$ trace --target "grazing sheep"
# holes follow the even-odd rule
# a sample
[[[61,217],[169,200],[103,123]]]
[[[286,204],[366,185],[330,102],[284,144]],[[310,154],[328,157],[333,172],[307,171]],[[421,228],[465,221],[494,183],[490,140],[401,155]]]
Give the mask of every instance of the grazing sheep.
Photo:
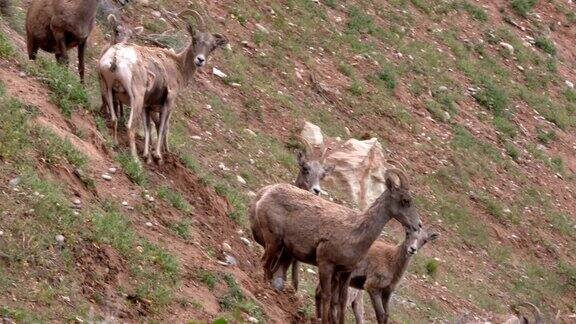
[[[379,324],[387,323],[389,314],[389,301],[392,294],[403,277],[413,255],[422,247],[427,243],[438,238],[438,233],[428,233],[424,228],[417,231],[406,230],[405,238],[403,242],[396,246],[380,241],[375,241],[370,248],[366,256],[356,267],[351,276],[350,286],[356,289],[361,289],[365,290],[369,293],[376,315]],[[356,294],[354,299],[348,299],[348,304],[352,304],[353,309],[357,324],[364,323],[363,305],[362,292]],[[319,285],[316,290],[317,312],[317,316],[320,318],[322,314],[318,305],[321,295],[321,290]]]
[[[68,54],[68,50],[74,47],[78,47],[78,59],[80,79],[84,83],[84,57],[87,44],[87,40],[93,28],[99,0],[85,0],[81,1],[59,0],[34,0],[30,5],[27,12],[26,21],[27,47],[29,59],[35,60],[39,49],[43,50],[50,53],[54,53],[56,58],[59,63],[67,65],[69,60]]]
[[[297,151],[297,159],[300,170],[295,181],[295,186],[301,189],[312,192],[316,195],[320,194],[322,190],[320,184],[321,180],[331,172],[333,171],[334,167],[332,166],[325,166],[317,159],[307,157],[302,151]],[[294,289],[298,290],[299,275],[298,270],[298,261],[294,259],[284,265],[280,270],[280,274],[275,282],[275,288],[282,291],[284,283],[286,280],[287,269],[292,263],[292,281]],[[255,205],[254,203],[250,205],[249,212],[249,218],[254,239],[258,243],[264,247],[261,231],[255,217]],[[262,189],[257,195],[253,202],[257,201],[261,197]]]
[[[351,274],[357,264],[364,258],[370,247],[379,235],[385,225],[391,218],[395,218],[406,227],[414,231],[422,227],[418,213],[412,201],[406,176],[400,170],[390,169],[386,173],[386,181],[387,189],[366,211],[362,213],[323,199],[303,190],[287,184],[278,184],[265,187],[254,206],[255,217],[261,230],[265,248],[265,252],[262,258],[266,279],[271,280],[273,275],[282,265],[283,256],[294,257],[299,261],[318,266],[320,279],[322,314],[329,314],[321,319],[324,324],[334,322],[331,309],[335,309],[337,322],[344,323],[345,307]],[[399,177],[399,185],[394,180],[394,176]]]
[[[155,113],[160,113],[159,130],[156,149],[154,155],[159,164],[163,164],[161,148],[167,148],[167,137],[170,117],[175,100],[180,90],[187,85],[192,78],[197,68],[203,67],[212,51],[227,44],[227,39],[221,35],[206,32],[203,22],[200,31],[195,30],[191,25],[187,24],[188,31],[192,39],[191,43],[178,54],[169,49],[123,44],[118,44],[111,47],[103,54],[97,66],[103,87],[101,91],[106,100],[114,127],[114,139],[117,143],[117,117],[113,108],[113,98],[117,98],[120,104],[130,105],[132,109],[126,125],[129,137],[131,154],[135,160],[139,162],[136,147],[136,131],[135,124],[140,119],[144,120],[145,143],[143,156],[151,164],[150,147],[150,131],[152,119]],[[185,10],[198,16],[202,20],[198,13],[190,10]]]

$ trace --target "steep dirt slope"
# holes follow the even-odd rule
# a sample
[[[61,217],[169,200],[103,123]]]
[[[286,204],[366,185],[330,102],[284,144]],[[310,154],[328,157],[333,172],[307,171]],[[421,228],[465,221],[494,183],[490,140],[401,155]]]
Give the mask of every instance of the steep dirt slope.
[[[249,247],[239,237],[246,237],[245,211],[250,195],[262,185],[294,178],[295,163],[291,150],[298,146],[294,136],[305,119],[320,125],[327,135],[348,138],[347,127],[353,137],[376,136],[384,143],[393,161],[411,174],[412,185],[426,223],[439,230],[443,238],[417,256],[392,305],[393,322],[450,321],[465,313],[484,319],[510,312],[511,305],[526,300],[537,304],[549,318],[559,311],[569,323],[576,308],[576,208],[574,197],[576,98],[572,69],[576,61],[570,44],[575,35],[574,4],[557,1],[322,1],[296,0],[292,1],[192,1],[189,6],[205,13],[210,27],[231,39],[231,51],[217,52],[209,66],[195,78],[193,85],[179,98],[171,136],[175,152],[164,167],[149,166],[142,172],[125,161],[124,146],[112,149],[98,113],[97,79],[91,68],[88,85],[89,108],[76,108],[69,119],[48,99],[63,90],[51,83],[50,65],[41,64],[38,73],[21,57],[25,46],[17,31],[24,11],[18,9],[1,30],[17,51],[2,63],[0,77],[8,95],[38,109],[33,125],[41,125],[67,140],[88,159],[82,169],[95,184],[88,186],[74,175],[75,164],[69,150],[62,153],[68,157],[55,163],[49,158],[32,163],[43,177],[61,184],[66,197],[80,196],[87,209],[119,208],[135,234],[176,259],[175,271],[162,253],[136,261],[145,269],[162,269],[163,277],[150,279],[167,291],[147,292],[129,254],[145,247],[137,242],[127,254],[118,242],[81,237],[68,247],[76,257],[80,277],[69,279],[80,286],[74,294],[83,307],[49,291],[57,274],[33,275],[43,288],[33,296],[14,289],[0,301],[6,316],[16,317],[21,311],[51,319],[67,316],[113,315],[136,321],[235,318],[283,322],[303,320],[312,316],[315,274],[303,272],[303,293],[275,294],[262,282],[258,247]],[[166,10],[177,12],[185,2],[152,2],[146,6],[136,3],[125,8],[125,19],[132,25],[143,25],[150,37],[174,45],[182,45],[184,34],[156,16],[167,19]],[[97,59],[106,28],[102,22],[92,38],[91,67]],[[2,189],[17,202],[18,198],[7,185],[21,167],[4,170]],[[100,178],[111,166],[122,167],[110,183]],[[84,230],[98,233],[98,218],[87,217]],[[238,260],[239,266],[221,266],[226,252]],[[397,241],[402,233],[394,223],[386,238]],[[210,73],[213,65],[229,75],[223,80]],[[27,237],[14,229],[10,236],[25,242]],[[9,167],[18,163],[15,158],[0,156]],[[6,261],[14,273],[23,261]],[[14,207],[7,198],[6,205],[25,216],[27,209]],[[47,249],[57,253],[52,237]],[[7,233],[7,223],[0,223],[0,229]],[[56,304],[63,311],[47,311]],[[107,267],[90,273],[103,262]],[[134,210],[121,205],[125,200]],[[46,266],[34,264],[35,271]],[[153,203],[145,195],[156,197]]]

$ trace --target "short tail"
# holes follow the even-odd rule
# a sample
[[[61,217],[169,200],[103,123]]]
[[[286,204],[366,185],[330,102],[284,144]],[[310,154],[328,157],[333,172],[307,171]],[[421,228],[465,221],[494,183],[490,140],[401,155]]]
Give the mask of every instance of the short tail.
[[[295,291],[298,291],[299,285],[299,263],[298,261],[294,259],[292,263],[292,281],[293,287]]]
[[[533,304],[528,302],[525,302],[521,303],[517,306],[523,306],[527,308],[530,308],[534,316],[535,320],[534,324],[543,324],[542,314],[540,310]]]

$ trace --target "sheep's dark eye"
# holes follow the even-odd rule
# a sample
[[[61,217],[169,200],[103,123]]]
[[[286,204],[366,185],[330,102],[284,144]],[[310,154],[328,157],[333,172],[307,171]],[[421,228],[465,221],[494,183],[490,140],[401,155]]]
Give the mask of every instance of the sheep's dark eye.
[[[408,199],[404,198],[403,200],[402,198],[402,205],[405,207],[409,207],[411,203],[410,199]]]

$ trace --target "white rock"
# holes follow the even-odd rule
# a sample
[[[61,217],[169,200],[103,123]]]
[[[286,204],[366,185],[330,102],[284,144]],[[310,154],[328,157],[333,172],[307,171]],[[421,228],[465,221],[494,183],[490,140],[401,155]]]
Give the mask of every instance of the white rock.
[[[256,197],[256,193],[252,191],[248,191],[247,194],[248,197],[251,198]]]
[[[115,174],[117,172],[117,168],[113,167],[112,167],[108,169],[108,173],[113,174]]]
[[[218,167],[223,171],[229,171],[229,167],[228,169],[224,164],[225,163],[219,163]]]
[[[259,320],[253,317],[248,317],[247,321],[250,323],[259,323]]]
[[[0,232],[0,237],[4,235],[4,233],[1,229]]]
[[[574,85],[571,81],[567,80],[566,79],[565,83],[569,88],[573,89],[574,87]]]
[[[222,243],[222,249],[227,252],[231,252],[232,251],[232,247],[227,243],[226,242]]]
[[[225,261],[228,265],[235,266],[238,264],[236,258],[230,255],[225,255]]]
[[[159,11],[155,10],[150,13],[154,16],[154,17],[159,18],[161,17],[161,13]]]
[[[145,198],[146,200],[150,202],[154,202],[155,200],[155,198],[147,194],[146,193]]]
[[[73,210],[73,215],[77,216],[81,215],[79,214],[81,213],[75,210],[74,212]]]
[[[505,208],[504,210],[503,208],[503,212],[508,214],[512,212],[509,208]]]
[[[225,50],[228,51],[232,51],[232,47],[230,43],[227,43],[225,46]]]
[[[448,88],[445,86],[441,86],[437,89],[442,92],[448,91]]]
[[[122,204],[122,206],[128,206],[128,202],[127,201],[123,201]]]
[[[348,135],[346,136],[351,136],[351,132],[349,128],[348,127],[344,127],[345,133]]]
[[[136,248],[136,252],[137,251],[140,253],[142,253],[144,250],[142,246],[137,246]]]
[[[15,187],[19,185],[20,183],[20,179],[21,178],[17,177],[12,179],[9,181],[9,185],[12,187]]]
[[[61,244],[65,241],[65,237],[62,235],[56,235],[56,237],[55,238],[57,243]]]
[[[510,54],[514,54],[514,48],[511,44],[504,42],[500,42],[499,45],[503,48],[508,50]]]
[[[102,174],[102,179],[109,181],[113,180],[112,179],[112,176],[108,174]]]
[[[245,185],[247,184],[246,180],[240,176],[238,174],[237,176],[237,181],[242,184]]]
[[[307,121],[306,121],[303,128],[301,132],[301,136],[303,140],[310,144],[314,146],[318,146],[323,144],[323,136],[320,127],[311,123]]]
[[[251,136],[255,137],[258,135],[255,132],[250,129],[247,128],[243,130],[247,133],[247,134]]]
[[[241,87],[241,84],[237,83],[231,83],[230,86],[238,88]]]
[[[26,73],[24,72],[20,72],[19,75],[21,77],[26,77]]]
[[[73,204],[76,205],[81,205],[82,202],[81,201],[79,198],[75,198],[73,201]]]
[[[197,140],[202,140],[202,138],[200,136],[194,135],[190,137],[192,138],[190,139]]]
[[[316,272],[313,270],[309,268],[309,269],[306,270],[307,272],[311,274],[316,275]]]
[[[151,222],[147,222],[146,221],[145,226],[150,227],[154,226],[153,225]]]
[[[268,29],[260,24],[258,23],[254,25],[256,26],[255,27],[262,32],[266,34],[269,34],[270,33]]]
[[[221,78],[223,78],[223,79],[228,77],[227,74],[226,74],[220,70],[214,67],[212,71],[213,74]]]
[[[240,237],[240,240],[244,243],[249,246],[253,245],[252,244],[250,240],[244,237]]]

